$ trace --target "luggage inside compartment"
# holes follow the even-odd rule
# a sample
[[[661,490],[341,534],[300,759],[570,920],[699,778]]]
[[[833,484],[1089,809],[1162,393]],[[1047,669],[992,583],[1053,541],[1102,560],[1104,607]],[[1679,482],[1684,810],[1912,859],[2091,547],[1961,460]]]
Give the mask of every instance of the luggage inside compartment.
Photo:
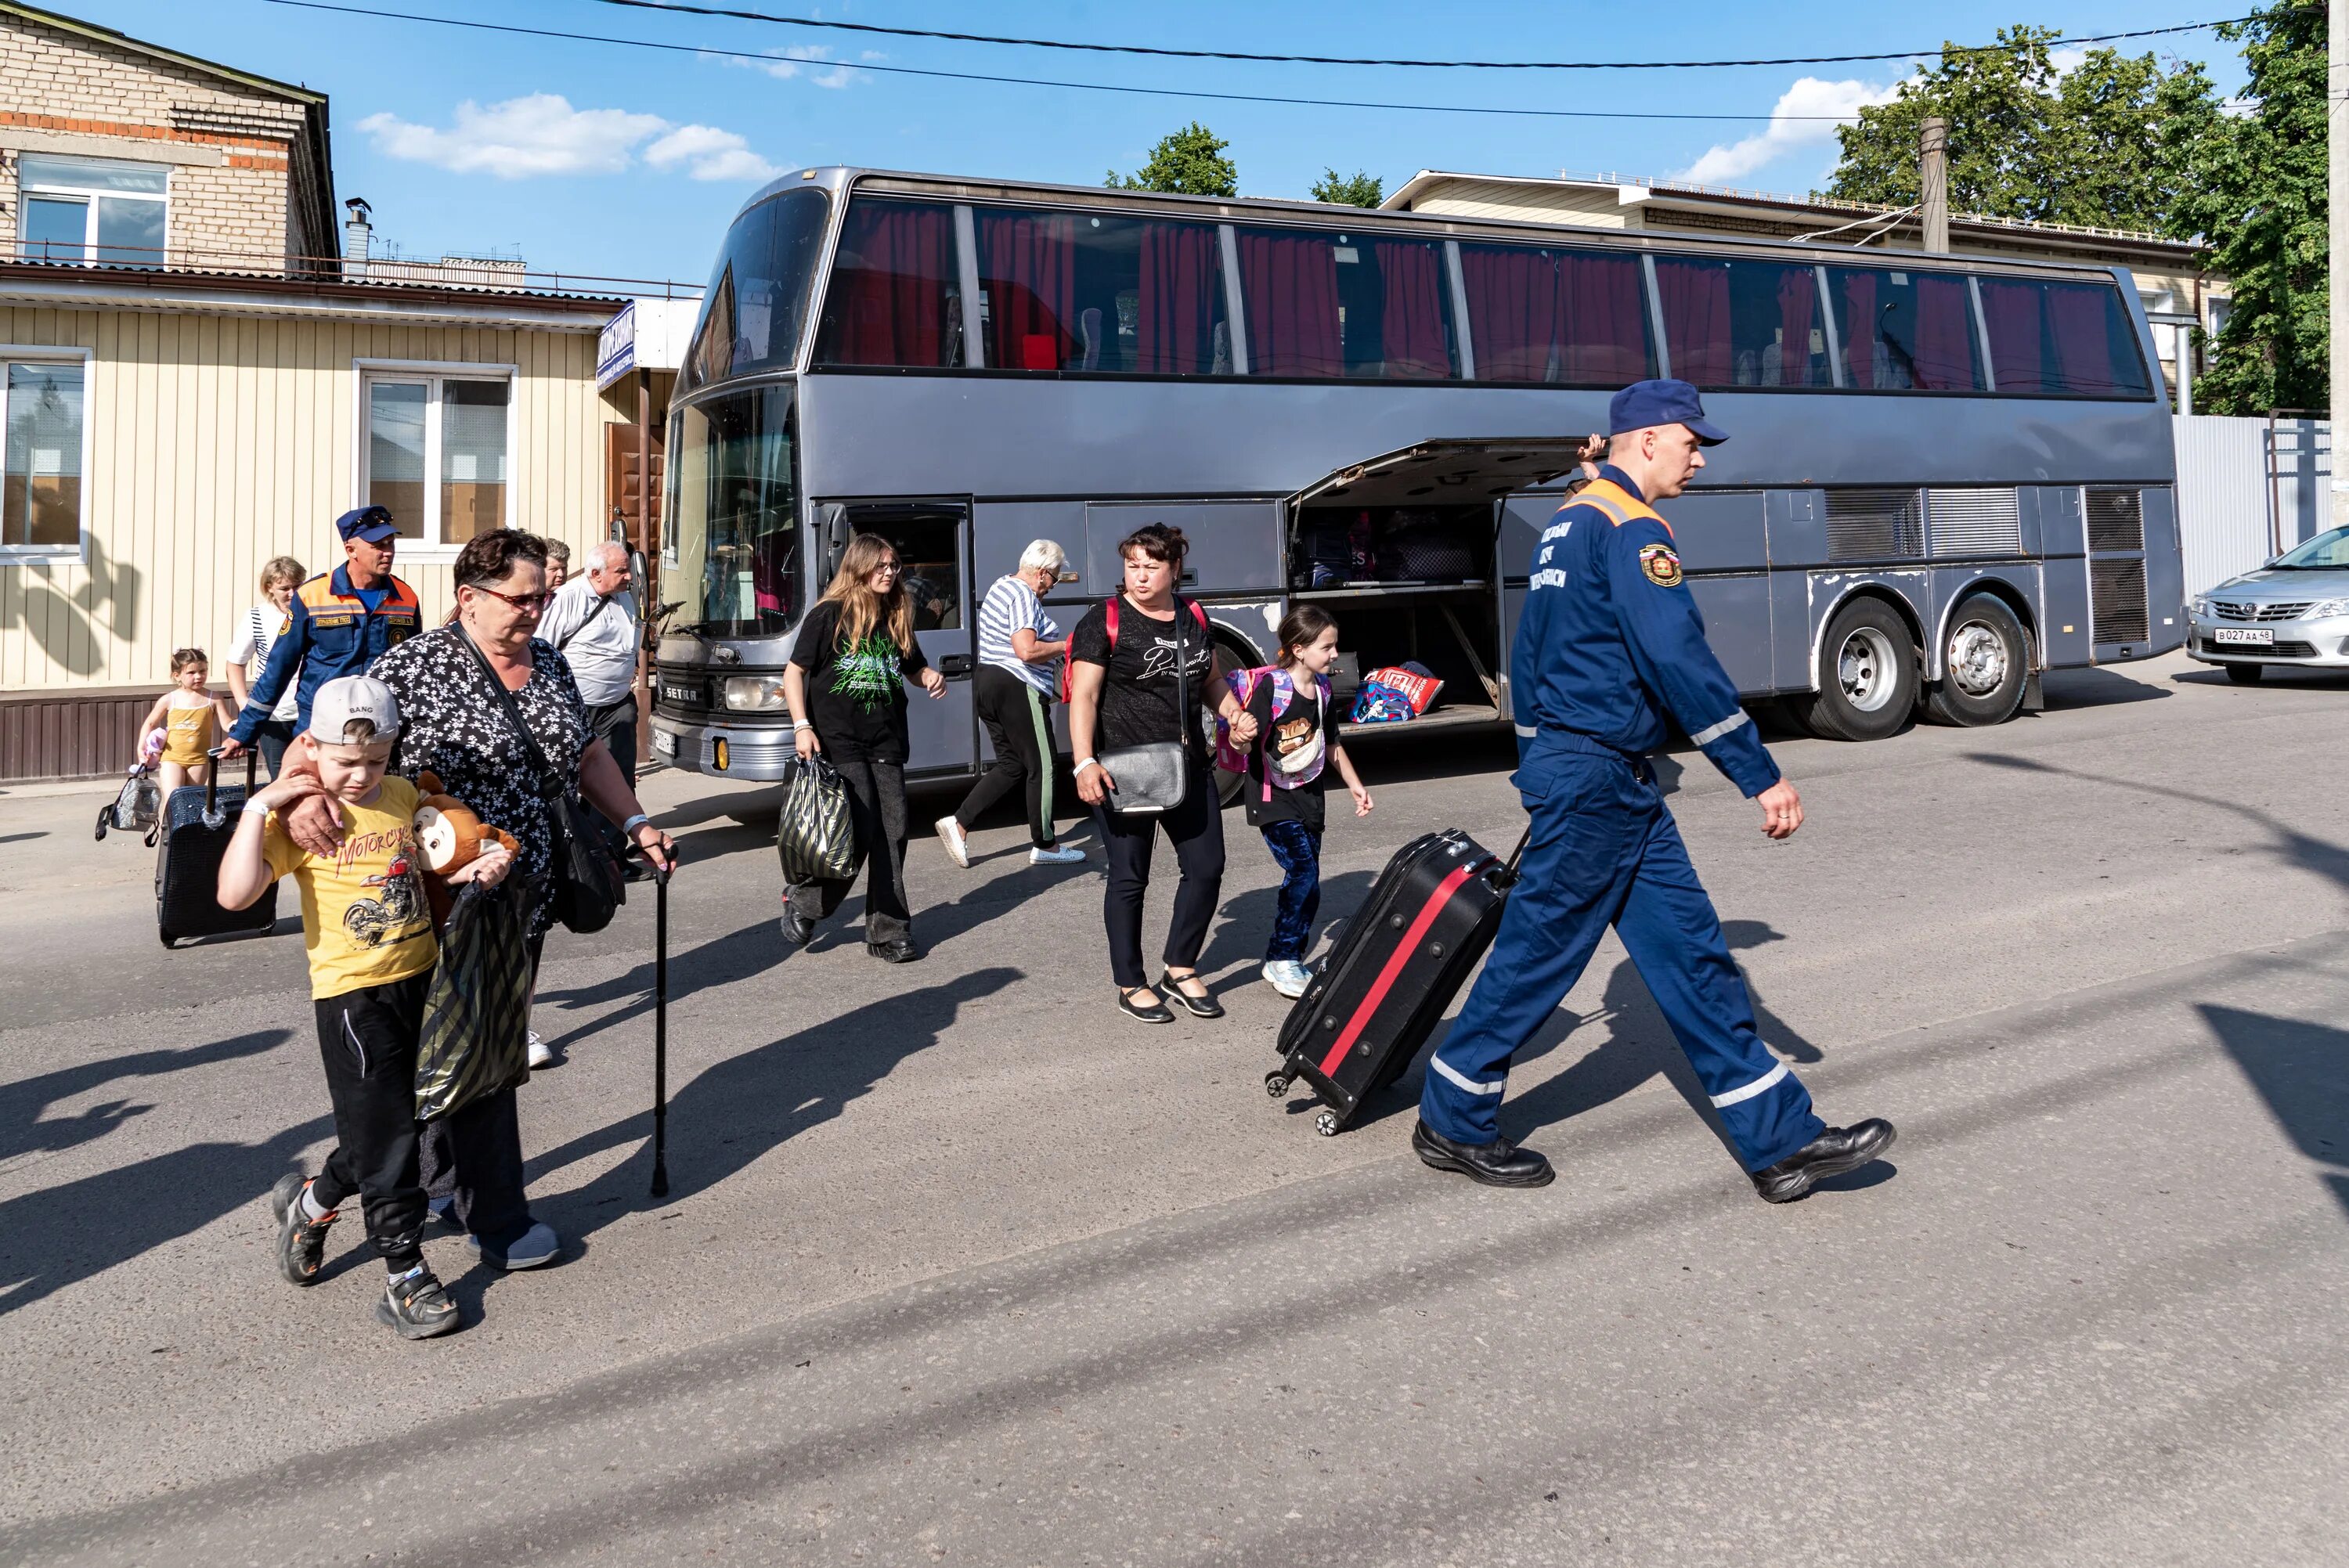
[[[1352,683],[1332,682],[1341,720],[1350,716],[1355,686],[1376,669],[1417,663],[1444,683],[1431,707],[1417,718],[1399,723],[1363,726],[1363,732],[1410,731],[1439,719],[1449,724],[1499,720],[1497,615],[1492,593],[1473,589],[1464,593],[1382,596],[1369,594],[1321,598],[1309,592],[1299,595],[1299,602],[1319,603],[1338,618],[1340,646],[1356,677]]]
[[[1295,592],[1392,585],[1456,586],[1490,581],[1495,524],[1490,504],[1435,506],[1327,506],[1300,508],[1296,516],[1290,588]]]

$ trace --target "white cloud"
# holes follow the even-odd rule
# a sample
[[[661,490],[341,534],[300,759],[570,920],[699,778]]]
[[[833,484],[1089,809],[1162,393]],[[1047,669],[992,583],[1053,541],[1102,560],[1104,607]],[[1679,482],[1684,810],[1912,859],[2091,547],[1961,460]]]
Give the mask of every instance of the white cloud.
[[[750,150],[741,135],[712,127],[688,124],[667,132],[645,149],[645,161],[657,169],[668,170],[682,165],[696,181],[766,181],[783,171]]]
[[[470,99],[457,106],[448,129],[413,123],[384,111],[359,120],[357,127],[387,156],[463,173],[484,173],[509,180],[540,176],[617,173],[631,167],[639,152],[657,170],[682,169],[695,181],[766,180],[780,172],[736,133],[701,125],[677,126],[658,116],[613,108],[576,109],[561,95],[541,93],[481,107]]]
[[[714,57],[731,66],[759,70],[779,79],[803,78],[818,88],[843,89],[859,78],[852,67],[832,60],[829,46],[803,45],[770,51],[757,59],[737,55]],[[886,57],[876,51],[864,51],[862,57],[869,61]]]
[[[2063,46],[2050,51],[2049,59],[2054,73],[2058,77],[2068,76],[2085,61],[2090,50],[2085,46]]]
[[[1827,81],[1807,76],[1796,80],[1776,102],[1767,129],[1735,142],[1714,145],[1675,178],[1697,183],[1723,184],[1737,181],[1773,163],[1787,153],[1832,141],[1838,120],[1809,117],[1849,117],[1863,106],[1888,101],[1895,88],[1855,80]]]

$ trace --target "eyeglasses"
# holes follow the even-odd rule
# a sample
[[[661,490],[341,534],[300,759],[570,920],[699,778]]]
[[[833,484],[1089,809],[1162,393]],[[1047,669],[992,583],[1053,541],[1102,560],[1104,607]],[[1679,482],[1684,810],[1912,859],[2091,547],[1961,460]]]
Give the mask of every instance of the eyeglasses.
[[[491,595],[526,614],[541,614],[554,596],[551,593],[543,592],[536,594],[522,595],[510,594],[481,584],[466,584],[476,592]]]
[[[874,570],[876,574],[887,574],[894,575],[900,574],[903,569],[901,563],[893,561],[879,564]]]

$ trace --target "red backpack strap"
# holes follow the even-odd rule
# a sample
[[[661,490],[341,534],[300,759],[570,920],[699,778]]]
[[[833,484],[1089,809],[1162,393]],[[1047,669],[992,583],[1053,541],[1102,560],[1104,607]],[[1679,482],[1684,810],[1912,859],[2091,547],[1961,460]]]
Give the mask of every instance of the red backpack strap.
[[[1119,634],[1121,594],[1114,593],[1106,600],[1104,609],[1106,633],[1109,648],[1113,651]]]

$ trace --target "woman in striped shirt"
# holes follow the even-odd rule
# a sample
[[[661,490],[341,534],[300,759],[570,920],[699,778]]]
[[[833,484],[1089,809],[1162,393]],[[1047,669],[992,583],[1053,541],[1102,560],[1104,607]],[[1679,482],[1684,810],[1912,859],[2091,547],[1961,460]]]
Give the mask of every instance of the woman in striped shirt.
[[[1040,595],[1057,584],[1067,562],[1064,550],[1051,540],[1039,539],[1026,547],[1013,573],[996,580],[984,598],[978,615],[978,663],[973,680],[974,705],[992,741],[993,758],[953,815],[937,820],[935,830],[956,864],[968,868],[968,828],[988,809],[1022,783],[1031,839],[1030,864],[1079,863],[1085,859],[1084,851],[1058,844],[1053,814],[1054,748],[1048,709],[1056,693],[1056,675],[1067,644],[1041,607]]]

